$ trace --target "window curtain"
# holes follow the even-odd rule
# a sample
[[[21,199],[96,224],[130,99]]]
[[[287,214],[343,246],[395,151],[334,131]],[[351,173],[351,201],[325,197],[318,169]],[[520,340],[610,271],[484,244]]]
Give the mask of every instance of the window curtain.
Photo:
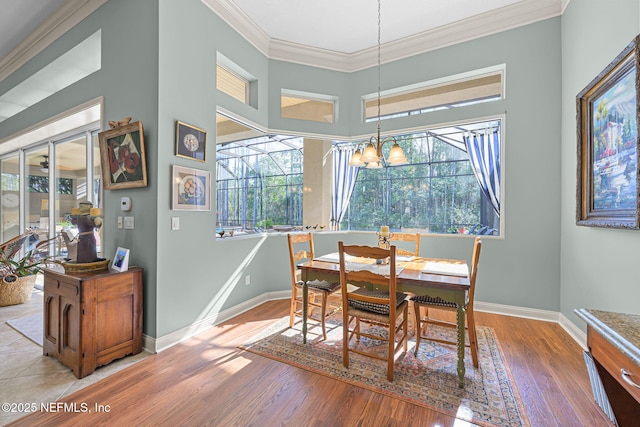
[[[355,148],[342,148],[334,147],[333,154],[333,192],[331,210],[331,227],[335,230],[339,230],[340,224],[346,212],[355,185],[359,170],[358,167],[349,166],[349,162],[353,153],[355,152]]]
[[[487,131],[483,132],[474,133],[472,138],[467,132],[463,137],[474,173],[483,193],[490,201],[496,214],[500,217],[500,139],[499,128],[491,132]]]

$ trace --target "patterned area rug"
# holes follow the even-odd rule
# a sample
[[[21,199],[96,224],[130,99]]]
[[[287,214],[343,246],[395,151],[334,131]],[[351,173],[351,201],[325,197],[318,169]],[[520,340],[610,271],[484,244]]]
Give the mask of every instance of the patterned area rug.
[[[307,344],[302,344],[301,322],[297,322],[292,329],[288,327],[288,315],[240,347],[260,355],[424,407],[482,426],[526,426],[530,425],[493,330],[487,327],[477,327],[479,347],[479,368],[474,368],[468,347],[465,354],[465,385],[463,389],[458,388],[456,347],[422,340],[418,354],[414,357],[415,340],[411,337],[407,353],[396,359],[393,383],[386,380],[386,362],[350,353],[350,368],[345,368],[342,363],[342,325],[341,312],[327,319],[327,340],[323,341],[320,325],[310,320]],[[430,335],[454,339],[455,330],[430,325]],[[383,342],[362,338],[360,345],[383,350],[385,346]]]

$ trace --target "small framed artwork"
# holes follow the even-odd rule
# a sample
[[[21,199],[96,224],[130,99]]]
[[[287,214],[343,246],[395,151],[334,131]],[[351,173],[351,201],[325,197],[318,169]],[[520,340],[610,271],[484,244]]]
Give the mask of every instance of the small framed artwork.
[[[112,268],[117,271],[124,272],[128,270],[129,260],[129,249],[118,247],[116,251],[112,265]]]
[[[638,171],[639,142],[638,135],[638,101],[640,82],[638,74],[640,55],[639,47],[640,36],[638,36],[586,87],[577,96],[577,202],[576,223],[581,226],[638,229],[640,225],[640,208],[638,192],[640,182]]]
[[[99,133],[99,142],[104,188],[108,190],[142,187],[147,187],[147,176],[143,126],[140,121],[107,130]]]
[[[183,157],[203,162],[205,161],[206,145],[206,131],[204,130],[177,120],[176,125],[176,156]]]
[[[210,211],[211,180],[209,171],[202,170],[173,165],[172,178],[172,210],[179,210]]]

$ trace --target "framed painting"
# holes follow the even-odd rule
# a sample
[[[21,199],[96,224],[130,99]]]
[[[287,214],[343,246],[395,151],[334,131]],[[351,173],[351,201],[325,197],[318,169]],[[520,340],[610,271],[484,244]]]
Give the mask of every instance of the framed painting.
[[[206,131],[204,130],[177,120],[176,125],[176,156],[183,157],[203,162],[205,161],[206,147]]]
[[[172,210],[210,211],[211,175],[209,171],[202,170],[173,165],[172,178]]]
[[[147,175],[143,127],[141,122],[137,122],[113,128],[99,133],[99,144],[104,188],[108,190],[142,187],[147,187]]]
[[[582,226],[639,229],[639,204],[638,191],[639,187],[638,162],[639,149],[638,130],[638,92],[640,88],[638,74],[640,36],[635,39],[586,87],[577,96],[577,202],[576,224]]]

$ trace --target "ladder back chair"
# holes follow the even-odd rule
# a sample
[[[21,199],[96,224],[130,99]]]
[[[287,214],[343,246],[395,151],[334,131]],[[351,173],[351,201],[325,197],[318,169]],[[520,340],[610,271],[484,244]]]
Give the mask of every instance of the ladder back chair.
[[[312,260],[314,257],[314,250],[313,235],[310,233],[292,234],[287,234],[292,285],[292,289],[290,313],[290,328],[294,325],[296,313],[302,315],[302,290],[303,282],[297,265],[300,261],[307,260]],[[321,322],[323,338],[327,340],[325,321],[326,317],[334,311],[327,313],[327,302],[329,295],[337,291],[340,286],[340,282],[329,282],[321,280],[315,280],[307,282],[309,294],[308,306],[312,309],[315,307],[320,309],[320,316],[314,319]],[[317,301],[317,297],[320,297],[320,302]]]
[[[396,249],[393,245],[388,250],[383,248],[366,246],[346,246],[340,240],[339,245],[340,269],[340,281],[342,292],[343,322],[343,365],[349,368],[349,352],[357,353],[365,356],[387,361],[387,379],[392,382],[395,358],[400,349],[407,352],[408,328],[408,304],[407,295],[396,291]],[[345,264],[345,253],[352,256],[376,260],[389,258],[388,271],[389,277],[365,269],[354,271],[352,266]],[[385,355],[368,351],[365,346],[358,346],[361,337],[388,342]],[[386,326],[387,335],[375,334],[372,329],[361,330],[361,322],[381,326]],[[347,285],[362,285],[369,284],[373,289],[364,286],[357,288]],[[351,340],[355,335],[356,339],[354,346],[350,345]],[[355,326],[351,325],[355,319]]]
[[[421,339],[425,339],[442,343],[447,344],[457,345],[457,342],[444,340],[425,336],[429,324],[433,324],[448,327],[457,328],[456,323],[434,318],[429,316],[429,308],[456,312],[457,308],[454,303],[446,302],[438,298],[434,298],[428,296],[413,296],[411,299],[414,306],[416,330],[416,344],[414,352],[417,355]],[[468,332],[469,342],[464,345],[470,348],[474,367],[478,368],[477,342],[474,313],[474,297],[477,272],[482,242],[480,237],[476,237],[474,241],[469,277],[470,287],[467,295],[466,314],[466,324],[465,328]]]
[[[402,248],[396,245],[396,254],[400,256],[412,256],[419,257],[420,247],[420,233],[404,233],[400,232],[396,233],[394,232],[389,239],[390,242],[398,241],[407,242],[414,242],[415,246],[413,251]]]

